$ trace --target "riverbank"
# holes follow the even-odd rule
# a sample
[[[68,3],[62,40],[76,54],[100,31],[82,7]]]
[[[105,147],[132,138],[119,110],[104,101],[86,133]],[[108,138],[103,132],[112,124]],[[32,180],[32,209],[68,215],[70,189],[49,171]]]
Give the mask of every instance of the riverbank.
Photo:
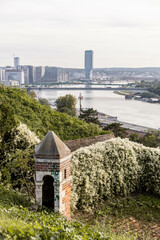
[[[70,94],[77,98],[77,103],[76,108],[79,108],[79,98],[80,92],[83,97],[82,103],[82,108],[93,108],[100,112],[107,114],[111,116],[117,116],[120,121],[122,121],[137,124],[135,125],[146,126],[152,128],[156,128],[156,129],[160,128],[160,104],[149,104],[145,102],[139,101],[130,101],[125,100],[124,96],[113,93],[113,91],[101,91],[90,90],[92,89],[84,91],[78,91],[66,90],[62,91],[56,90],[51,91],[43,90],[39,91],[39,90],[35,91],[39,98],[45,98],[54,103],[58,97],[63,96]]]
[[[122,124],[122,127],[128,130],[130,131],[128,132],[133,132],[139,134],[141,135],[139,136],[143,136],[149,131],[155,131],[158,129],[146,127],[145,126],[137,125],[135,124],[122,121],[119,121],[117,118],[117,117],[106,115],[102,113],[99,113],[98,116],[98,118],[101,123],[101,124],[106,125],[114,123],[118,123]]]
[[[125,97],[125,99],[133,99],[139,101],[150,103],[160,103],[160,96],[159,98],[157,97],[158,98],[154,97],[155,98],[151,97],[153,98],[149,97],[144,97],[140,95],[142,94],[137,94],[130,91],[114,91],[113,93],[120,95],[126,96]]]
[[[120,95],[126,96],[132,94],[133,94],[133,92],[127,91],[119,91],[115,90],[117,91],[113,91],[113,93]]]

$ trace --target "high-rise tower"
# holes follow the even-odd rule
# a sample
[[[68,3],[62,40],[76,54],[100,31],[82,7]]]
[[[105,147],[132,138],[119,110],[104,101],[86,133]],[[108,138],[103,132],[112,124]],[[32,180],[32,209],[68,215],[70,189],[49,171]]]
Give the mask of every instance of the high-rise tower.
[[[14,68],[17,69],[20,64],[20,58],[18,57],[14,57]]]
[[[91,50],[86,50],[85,53],[85,79],[89,79],[90,80],[92,76],[90,75],[92,75],[93,63],[93,51]]]

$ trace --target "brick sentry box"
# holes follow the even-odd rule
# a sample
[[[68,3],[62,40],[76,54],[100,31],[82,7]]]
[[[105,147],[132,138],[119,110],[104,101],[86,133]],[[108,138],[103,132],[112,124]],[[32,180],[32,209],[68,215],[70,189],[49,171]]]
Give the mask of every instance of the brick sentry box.
[[[68,218],[70,218],[70,205],[71,183],[71,152],[69,148],[61,141],[55,133],[50,131],[42,140],[35,149],[34,160],[35,158],[35,183],[36,187],[35,191],[36,195],[36,204],[40,206],[44,205],[45,206],[51,208],[55,212],[59,211],[62,214]]]

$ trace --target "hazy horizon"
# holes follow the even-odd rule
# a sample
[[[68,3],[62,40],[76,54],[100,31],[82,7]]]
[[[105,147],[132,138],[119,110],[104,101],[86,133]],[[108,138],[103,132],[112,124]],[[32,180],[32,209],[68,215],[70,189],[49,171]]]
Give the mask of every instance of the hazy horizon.
[[[0,66],[13,65],[13,54],[21,58],[21,65],[48,66],[53,66],[71,68],[84,68],[84,51],[91,48],[94,52],[94,68],[108,68],[113,67],[122,68],[153,67],[160,67],[160,50],[159,46],[160,38],[160,2],[157,0],[143,0],[139,1],[115,0],[110,1],[104,0],[66,0],[46,0],[45,2],[41,0],[0,0],[0,27],[1,31],[0,44]]]

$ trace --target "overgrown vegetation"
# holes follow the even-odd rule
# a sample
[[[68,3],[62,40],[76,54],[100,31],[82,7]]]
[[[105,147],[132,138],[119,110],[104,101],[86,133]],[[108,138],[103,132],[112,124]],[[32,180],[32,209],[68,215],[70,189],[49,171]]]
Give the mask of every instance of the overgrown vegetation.
[[[92,211],[101,202],[106,199],[112,199],[118,197],[128,197],[132,193],[146,192],[157,195],[160,195],[160,149],[148,148],[136,143],[131,142],[127,139],[116,138],[105,142],[96,144],[85,148],[82,148],[74,152],[72,159],[72,174],[73,178],[72,191],[72,205],[73,209],[83,209],[86,211]]]
[[[159,239],[160,233],[159,229],[160,225],[160,199],[146,194],[137,194],[124,198],[120,198],[110,199],[109,201],[105,201],[100,204],[95,208],[94,207],[93,212],[88,213],[81,211],[76,211],[73,217],[91,225],[99,225],[99,229],[104,231],[110,227],[118,234],[128,232],[132,233],[135,237],[136,235],[139,240],[148,240]]]
[[[137,220],[145,222],[155,222],[159,223],[160,221],[160,199],[156,197],[148,195],[140,194],[136,195],[130,196],[126,198],[122,198],[112,199],[111,201],[105,202],[96,209],[95,210],[94,214],[96,219],[97,218],[101,217],[100,218],[105,215],[112,216],[119,218],[133,217]]]
[[[53,130],[62,140],[73,139],[105,133],[99,129],[98,125],[86,123],[68,115],[54,111],[50,107],[43,105],[23,91],[19,89],[6,88],[1,86],[0,89],[0,239],[30,239],[34,240],[39,239],[46,239],[54,240],[58,239],[83,240],[127,240],[136,239],[136,236],[132,236],[128,233],[122,234],[113,233],[111,228],[105,221],[101,221],[100,216],[105,220],[107,216],[125,217],[132,216],[140,220],[149,221],[159,221],[160,211],[158,200],[153,197],[142,195],[131,197],[131,193],[143,193],[145,192],[159,196],[160,194],[160,149],[155,149],[147,148],[142,145],[131,142],[126,139],[116,139],[101,143],[85,148],[80,149],[73,154],[72,163],[72,210],[79,209],[87,211],[91,211],[98,223],[96,223],[92,226],[72,221],[68,221],[58,214],[54,214],[46,209],[43,209],[38,212],[33,212],[31,206],[27,203],[32,200],[34,187],[33,175],[34,171],[33,149],[48,130]],[[153,142],[152,137],[150,142]],[[142,238],[145,240],[149,238]]]
[[[62,140],[75,139],[83,137],[87,137],[97,135],[104,132],[95,124],[88,124],[74,117],[72,117],[66,114],[55,111],[48,106],[46,106],[46,102],[42,101],[38,101],[28,94],[23,90],[0,86],[0,171],[3,183],[8,184],[12,184],[12,187],[28,193],[29,200],[34,192],[33,169],[34,162],[33,157],[34,146],[40,141],[39,138],[42,138],[49,130],[53,130]]]
[[[34,165],[33,154],[33,150],[36,144],[40,141],[34,133],[35,132],[31,132],[25,124],[20,123],[20,124],[16,126],[11,130],[4,135],[1,139],[0,146],[0,170],[1,176],[0,183],[2,180],[3,184],[11,184],[13,188],[18,188],[20,191],[27,192],[29,200],[34,192],[34,186],[33,175],[34,171],[33,169]]]
[[[69,140],[82,138],[101,134],[103,132],[97,125],[93,124],[88,124],[80,120],[75,117],[72,117],[66,114],[58,112],[46,106],[41,104],[35,99],[27,94],[25,90],[16,89],[2,86],[0,86],[0,118],[3,113],[3,119],[7,118],[7,121],[0,119],[1,122],[1,129],[7,129],[11,127],[15,121],[20,121],[28,126],[30,130],[34,131],[39,138],[41,139],[49,130],[53,130],[62,140]]]
[[[112,240],[126,240],[137,239],[129,234],[117,235],[110,230],[104,231],[96,226],[97,227],[92,227],[86,224],[82,224],[81,222],[77,221],[69,221],[58,214],[51,212],[49,212],[46,208],[38,212],[34,212],[29,210],[30,208],[25,199],[25,197],[9,188],[8,190],[6,187],[0,185],[0,239],[6,239],[28,240],[32,239],[39,240],[76,240],[105,240],[103,239]]]

